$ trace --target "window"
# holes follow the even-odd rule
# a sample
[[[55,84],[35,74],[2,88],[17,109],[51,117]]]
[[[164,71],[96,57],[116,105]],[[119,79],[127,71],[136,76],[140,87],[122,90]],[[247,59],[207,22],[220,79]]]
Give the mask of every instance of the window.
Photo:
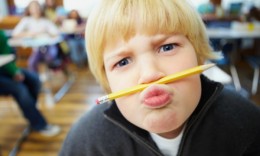
[[[254,5],[259,8],[260,8],[260,0],[222,0],[222,8],[223,6],[224,10],[226,10],[230,9],[230,5],[233,3],[242,3],[242,5],[243,5],[241,9],[242,13],[247,13],[250,8]],[[209,2],[209,0],[187,0],[196,8],[198,8],[199,5],[205,3]]]
[[[187,1],[191,2],[192,5],[196,8],[198,8],[198,6],[204,3],[206,3],[210,0],[189,0]]]
[[[96,3],[98,3],[98,0],[63,0],[63,3],[65,10],[69,11],[73,9],[75,9],[79,11],[79,12],[82,17],[87,17],[89,14],[91,10]]]
[[[6,0],[1,0],[0,3],[0,20],[1,22],[1,18],[2,18],[7,15],[8,15],[8,9]]]

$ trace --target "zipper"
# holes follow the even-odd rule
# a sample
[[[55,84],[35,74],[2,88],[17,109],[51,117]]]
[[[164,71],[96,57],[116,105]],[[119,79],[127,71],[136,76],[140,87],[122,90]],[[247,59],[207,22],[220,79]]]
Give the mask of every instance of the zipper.
[[[121,128],[133,138],[138,142],[142,144],[147,148],[152,151],[158,156],[165,156],[159,152],[161,151],[159,151],[151,146],[146,142],[139,137],[140,136],[135,135],[135,133],[133,133],[130,131],[128,129],[118,122],[114,120],[105,114],[104,116],[110,121]]]
[[[212,102],[213,101],[215,100],[217,96],[216,95],[218,92],[222,87],[217,86],[211,97],[205,102],[204,106],[198,114],[197,116],[199,116],[195,119],[188,125],[187,126],[184,132],[181,143],[180,144],[179,149],[177,155],[177,156],[181,156],[183,153],[184,143],[185,141],[188,136],[188,134],[193,124],[200,119],[201,116],[207,112],[206,109],[208,109],[210,105]]]

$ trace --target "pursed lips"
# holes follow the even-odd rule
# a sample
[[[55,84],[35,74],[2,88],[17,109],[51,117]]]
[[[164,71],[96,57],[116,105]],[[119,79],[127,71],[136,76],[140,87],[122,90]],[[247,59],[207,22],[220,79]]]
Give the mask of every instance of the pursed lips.
[[[141,103],[148,107],[153,108],[160,108],[166,106],[172,99],[173,93],[172,93],[167,85],[154,84],[145,89],[141,94]]]

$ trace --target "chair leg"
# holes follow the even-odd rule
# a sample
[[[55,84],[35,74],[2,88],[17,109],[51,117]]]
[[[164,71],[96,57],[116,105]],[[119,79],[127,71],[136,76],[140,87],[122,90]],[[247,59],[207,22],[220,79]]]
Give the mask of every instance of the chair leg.
[[[0,143],[0,156],[2,156],[2,148]]]
[[[230,64],[230,69],[232,77],[235,87],[236,91],[240,91],[241,90],[241,86],[237,71],[235,66],[232,64],[231,66]]]
[[[255,95],[257,91],[258,86],[259,74],[259,68],[254,68],[254,73],[252,86],[252,90],[251,91],[252,95]]]
[[[65,83],[54,96],[54,101],[57,102],[64,96],[71,87],[75,80],[75,78],[74,74],[70,73],[66,75],[68,80],[65,82]]]
[[[29,135],[31,131],[30,127],[29,126],[25,128],[21,136],[17,141],[15,145],[9,154],[9,156],[16,156],[19,151],[21,146],[25,140],[26,140]]]

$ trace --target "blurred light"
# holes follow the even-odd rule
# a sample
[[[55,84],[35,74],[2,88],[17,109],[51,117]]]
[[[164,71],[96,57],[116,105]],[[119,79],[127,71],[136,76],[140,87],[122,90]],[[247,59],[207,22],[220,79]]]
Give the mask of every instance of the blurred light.
[[[89,14],[94,5],[100,1],[98,0],[63,0],[63,3],[65,10],[69,11],[73,9],[78,10],[78,11],[82,17],[87,17]]]

